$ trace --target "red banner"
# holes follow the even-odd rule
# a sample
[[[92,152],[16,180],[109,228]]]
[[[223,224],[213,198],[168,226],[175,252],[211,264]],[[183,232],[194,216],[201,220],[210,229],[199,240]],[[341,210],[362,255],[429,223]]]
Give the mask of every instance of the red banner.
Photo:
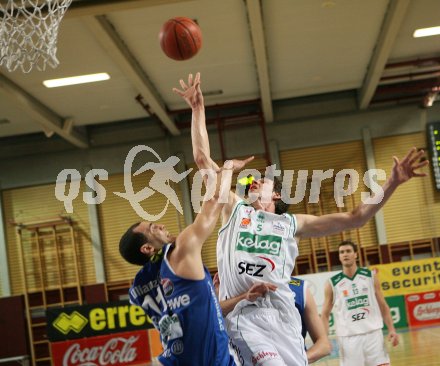
[[[54,366],[103,366],[107,365],[112,366],[127,366],[139,364],[144,364],[151,361],[149,349],[147,330],[139,330],[130,332],[116,333],[110,335],[93,337],[61,342],[55,342],[51,344],[52,357]]]
[[[409,326],[414,327],[423,326],[436,324],[440,324],[440,291],[434,291],[430,292],[407,295],[405,297],[406,305],[408,314]]]

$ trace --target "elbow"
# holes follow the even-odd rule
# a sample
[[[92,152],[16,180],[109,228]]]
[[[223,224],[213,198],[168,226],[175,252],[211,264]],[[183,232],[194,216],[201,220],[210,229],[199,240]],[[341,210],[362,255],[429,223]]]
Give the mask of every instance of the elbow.
[[[362,227],[367,223],[368,219],[369,218],[363,217],[363,216],[360,211],[355,209],[349,213],[350,217],[350,221],[351,225],[350,224],[350,229],[358,229]]]

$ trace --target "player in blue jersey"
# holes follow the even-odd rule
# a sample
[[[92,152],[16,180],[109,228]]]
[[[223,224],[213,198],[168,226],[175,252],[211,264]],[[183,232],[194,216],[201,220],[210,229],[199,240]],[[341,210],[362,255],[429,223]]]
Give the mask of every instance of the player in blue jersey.
[[[193,224],[190,225],[175,238],[167,231],[164,225],[150,222],[142,222],[132,225],[121,238],[119,248],[121,255],[130,263],[143,266],[137,274],[129,293],[131,303],[142,307],[151,319],[154,325],[160,332],[164,350],[157,360],[163,365],[201,366],[212,365],[225,366],[234,365],[233,359],[228,350],[228,338],[225,331],[224,322],[209,272],[203,265],[201,254],[202,245],[214,229],[222,207],[217,195],[212,199],[203,203],[202,207]],[[232,164],[226,169],[232,169]]]
[[[307,328],[305,320],[305,316],[306,296],[307,296],[306,291],[307,287],[304,280],[298,278],[292,277],[289,283],[289,287],[295,295],[295,306],[299,312],[301,317],[301,324],[302,326],[301,333],[304,339],[307,333]]]
[[[201,210],[194,222],[182,231],[177,237],[173,237],[163,225],[151,222],[142,222],[132,225],[121,238],[119,248],[121,256],[130,263],[142,266],[129,291],[130,302],[143,308],[159,331],[164,349],[158,360],[164,366],[178,365],[183,366],[231,366],[235,364],[228,350],[228,340],[221,311],[210,275],[202,262],[201,252],[203,244],[212,232],[217,221],[223,205],[219,202],[220,190],[226,187],[226,197],[230,186],[234,162],[228,161],[222,169],[222,175],[219,170],[215,173],[217,181],[214,198],[203,203]],[[247,161],[241,162],[235,161],[241,167]]]
[[[313,342],[313,344],[307,351],[308,362],[311,363],[316,361],[327,355],[331,352],[331,346],[327,334],[323,325],[313,296],[305,281],[298,278],[292,277],[289,283],[289,287],[295,295],[295,306],[299,311],[301,318],[302,328],[301,332],[304,339],[308,332]]]

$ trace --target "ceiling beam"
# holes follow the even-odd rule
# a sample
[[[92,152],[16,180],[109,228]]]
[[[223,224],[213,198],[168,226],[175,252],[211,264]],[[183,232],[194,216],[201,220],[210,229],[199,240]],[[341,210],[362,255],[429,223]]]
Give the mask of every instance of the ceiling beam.
[[[273,114],[273,110],[270,83],[266,50],[266,46],[263,23],[261,5],[260,0],[246,0],[247,11],[249,19],[251,36],[254,50],[261,100],[264,118],[266,122],[273,122],[274,119]]]
[[[65,18],[71,18],[87,16],[95,16],[109,14],[109,13],[135,9],[168,4],[186,2],[195,0],[97,0],[91,0],[87,1],[81,0],[83,1],[74,1],[69,8],[65,15]]]
[[[56,133],[67,141],[80,148],[87,148],[88,146],[87,138],[72,128],[72,119],[63,119],[50,109],[10,80],[1,74],[0,75],[0,91],[15,104],[22,109],[36,122],[40,125],[47,136],[51,136],[52,132]]]
[[[113,61],[118,65],[125,75],[131,82],[135,88],[142,96],[153,112],[169,131],[173,135],[179,135],[180,133],[174,122],[168,114],[166,110],[165,103],[160,96],[144,71],[118,34],[111,23],[102,15],[97,17],[88,17],[83,20],[95,36],[97,40],[110,56]]]
[[[369,65],[363,84],[359,91],[359,108],[364,109],[368,108],[383,72],[397,35],[411,0],[390,0],[387,12],[374,50]]]

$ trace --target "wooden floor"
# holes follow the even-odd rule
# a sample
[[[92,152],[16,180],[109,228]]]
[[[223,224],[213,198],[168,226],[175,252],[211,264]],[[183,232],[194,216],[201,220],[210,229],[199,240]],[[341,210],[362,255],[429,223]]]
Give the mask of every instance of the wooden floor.
[[[400,342],[398,346],[394,347],[388,347],[388,351],[390,355],[392,366],[440,366],[440,327],[428,327],[430,328],[414,329],[409,329],[399,330]],[[337,356],[332,354],[332,355],[325,358],[313,364],[314,365],[327,366],[339,366],[339,361]],[[335,343],[333,339],[331,343]]]
[[[392,366],[440,366],[440,326],[437,327],[433,327],[418,329],[406,329],[398,330],[400,338],[400,344],[396,347],[388,347]],[[337,348],[331,355],[313,364],[321,366],[339,366],[339,360],[337,354]],[[147,364],[150,365],[157,365],[157,363]],[[337,341],[332,339],[333,344]]]

